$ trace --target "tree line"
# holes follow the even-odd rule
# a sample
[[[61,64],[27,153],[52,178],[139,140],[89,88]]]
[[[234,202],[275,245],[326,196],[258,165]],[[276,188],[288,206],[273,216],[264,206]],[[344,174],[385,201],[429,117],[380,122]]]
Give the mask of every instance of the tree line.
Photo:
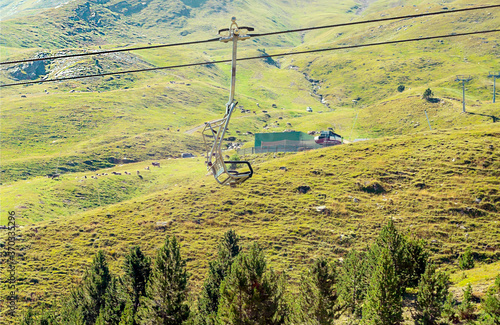
[[[144,254],[139,246],[133,246],[125,257],[122,276],[114,275],[110,271],[103,251],[98,251],[78,286],[74,287],[62,301],[60,309],[51,309],[39,315],[30,309],[23,317],[22,325],[49,325],[53,324],[92,325],[114,324],[118,325],[163,324],[215,325],[220,324],[334,324],[347,317],[354,324],[401,324],[403,320],[403,304],[413,302],[413,307],[409,309],[414,323],[427,325],[457,323],[500,324],[500,274],[481,303],[481,312],[477,312],[470,284],[465,288],[463,301],[459,304],[449,291],[449,277],[432,263],[424,242],[399,232],[391,219],[382,229],[374,243],[365,252],[353,249],[338,263],[322,257],[318,258],[301,276],[298,288],[289,287],[284,273],[275,272],[268,264],[262,248],[255,242],[243,249],[238,234],[231,230],[225,233],[219,241],[216,258],[209,262],[207,274],[200,293],[193,299],[189,294],[189,275],[176,237],[167,236],[163,245],[152,259]],[[460,267],[467,268],[473,267],[473,256],[469,250],[459,258]]]

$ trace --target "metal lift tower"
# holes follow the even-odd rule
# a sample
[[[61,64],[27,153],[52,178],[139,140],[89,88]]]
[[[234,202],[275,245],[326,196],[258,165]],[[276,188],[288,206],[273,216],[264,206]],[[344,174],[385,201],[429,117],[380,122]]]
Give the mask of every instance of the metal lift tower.
[[[473,79],[472,78],[471,76],[457,75],[455,81],[462,82],[463,90],[463,111],[465,114],[465,82],[468,82]]]
[[[493,103],[495,103],[495,97],[496,91],[495,84],[496,78],[500,78],[500,71],[496,71],[498,72],[490,72],[488,77],[492,77],[494,82],[493,87]]]

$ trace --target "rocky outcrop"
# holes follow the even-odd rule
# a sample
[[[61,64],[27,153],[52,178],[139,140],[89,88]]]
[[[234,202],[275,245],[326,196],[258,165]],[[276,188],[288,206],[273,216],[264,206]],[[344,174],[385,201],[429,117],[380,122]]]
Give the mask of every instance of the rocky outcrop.
[[[9,69],[9,74],[17,80],[34,80],[39,78],[39,77],[47,74],[46,67],[50,62],[48,61],[35,61],[33,62],[23,63],[13,67]],[[47,53],[39,53],[35,55],[35,58],[44,58],[50,55]]]
[[[92,14],[92,12],[90,9],[90,4],[91,3],[87,2],[82,5],[78,5],[74,10],[75,13],[77,18],[84,20],[88,22]]]
[[[79,5],[73,10],[76,16],[72,16],[68,18],[74,21],[82,20],[92,25],[98,26],[99,27],[103,26],[103,21],[102,23],[101,16],[96,12],[91,10],[90,2],[85,2],[84,4],[80,5]],[[101,3],[103,2],[99,2],[97,3]],[[76,33],[78,33],[77,30]]]
[[[110,10],[116,13],[118,13],[122,14],[126,16],[134,14],[139,12],[145,8],[146,8],[150,0],[148,1],[142,1],[134,4],[126,1],[122,1],[115,4],[107,7]]]
[[[260,52],[262,57],[263,61],[268,64],[274,66],[278,68],[280,68],[280,66],[279,62],[276,61],[267,55],[270,55],[266,53],[265,49],[258,49],[258,52]]]

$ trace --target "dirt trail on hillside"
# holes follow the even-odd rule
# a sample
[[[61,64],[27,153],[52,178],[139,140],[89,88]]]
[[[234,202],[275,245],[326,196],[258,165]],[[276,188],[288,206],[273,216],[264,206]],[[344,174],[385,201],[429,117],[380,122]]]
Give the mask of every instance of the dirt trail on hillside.
[[[205,124],[201,124],[203,125],[196,126],[196,127],[191,129],[184,132],[186,134],[192,134],[199,130],[205,126]]]

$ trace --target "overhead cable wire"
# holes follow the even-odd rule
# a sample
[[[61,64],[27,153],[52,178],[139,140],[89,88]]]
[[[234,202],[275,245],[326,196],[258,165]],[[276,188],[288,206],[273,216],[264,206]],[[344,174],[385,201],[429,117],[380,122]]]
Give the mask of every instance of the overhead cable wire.
[[[49,60],[77,57],[89,56],[105,54],[122,52],[152,49],[169,47],[189,45],[199,44],[213,42],[221,40],[218,36],[217,38],[210,39],[198,41],[194,41],[177,43],[164,44],[147,46],[128,48],[101,51],[81,53],[70,54],[64,55],[59,55],[48,57],[27,59],[11,61],[0,62],[0,65],[15,64],[31,62]]]
[[[374,46],[395,44],[428,40],[464,36],[483,34],[500,32],[500,28],[493,30],[488,30],[463,33],[456,33],[436,36],[432,36],[383,42],[362,44],[318,49],[284,53],[238,58],[237,61],[242,61],[260,59],[271,57],[288,56],[293,55],[331,51],[351,49]],[[144,72],[169,69],[173,69],[187,67],[207,65],[213,64],[228,63],[232,61],[230,58],[225,60],[202,62],[185,64],[159,67],[138,69],[89,75],[60,78],[14,83],[0,85],[0,88],[3,87],[33,84],[51,82],[72,80],[95,77],[102,77],[122,74]]]
[[[404,16],[383,18],[356,22],[343,23],[337,24],[327,25],[312,27],[297,29],[264,33],[248,34],[250,36],[254,37],[274,35],[289,33],[307,31],[330,28],[350,26],[362,24],[381,22],[389,21],[393,20],[406,19],[416,18],[428,16],[438,15],[476,10],[487,9],[499,8],[500,5],[488,5],[488,6],[465,8],[461,9],[449,10],[409,15]]]
[[[500,5],[489,5],[487,6],[475,7],[434,12],[409,15],[361,21],[319,26],[273,32],[252,34],[248,34],[249,36],[258,37],[282,34],[307,31],[330,28],[350,26],[371,23],[381,22],[394,20],[407,19],[429,16],[477,10],[499,8]],[[66,58],[97,55],[121,52],[143,50],[178,46],[199,44],[219,41],[220,37],[206,40],[186,42],[156,45],[137,47],[118,49],[92,52],[53,56],[42,58],[37,58],[0,62],[0,65],[16,64],[23,63],[47,60],[52,60]]]

